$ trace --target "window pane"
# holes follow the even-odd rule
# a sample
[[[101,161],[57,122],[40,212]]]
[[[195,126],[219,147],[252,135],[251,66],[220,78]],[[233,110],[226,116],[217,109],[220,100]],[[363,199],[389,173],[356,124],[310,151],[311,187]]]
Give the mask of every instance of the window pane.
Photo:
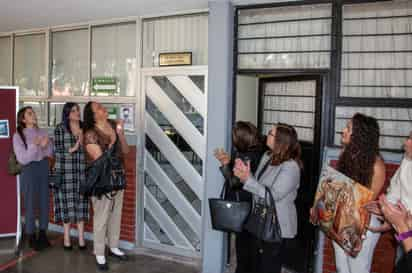
[[[172,52],[192,52],[192,65],[206,65],[208,56],[207,52],[208,38],[208,18],[207,14],[199,14],[195,15],[190,15],[151,19],[144,21],[143,26],[143,67],[154,67],[159,66],[159,53]]]
[[[97,91],[91,90],[93,95],[135,96],[136,84],[136,27],[135,23],[122,24],[92,28],[92,79],[114,79],[115,83],[114,88],[106,89],[104,85],[99,84],[102,88]]]
[[[412,1],[399,2],[389,1],[380,3],[368,3],[343,6],[343,35],[342,40],[343,46],[340,96],[346,97],[402,98],[412,98],[412,53],[412,34],[410,30],[410,15],[412,11]]]
[[[38,126],[41,128],[46,128],[47,126],[47,104],[43,102],[34,102],[24,101],[20,101],[19,107],[22,108],[22,107],[31,106],[36,114],[38,123]]]
[[[78,30],[58,32],[52,34],[53,43],[52,46],[53,55],[52,66],[52,96],[81,96],[88,95],[87,91],[88,89],[88,29],[81,29],[83,30]]]
[[[11,49],[10,38],[8,37],[2,37],[4,38],[0,38],[0,63],[2,64],[0,67],[0,85],[8,85],[10,84],[10,80],[11,60]]]
[[[25,96],[46,96],[47,94],[46,88],[47,84],[46,66],[45,49],[45,34],[36,34],[32,35],[19,36],[15,38],[14,65],[14,85],[20,86],[20,95]]]
[[[401,150],[403,143],[412,129],[412,125],[411,121],[412,113],[410,109],[402,108],[393,108],[371,107],[342,107],[340,106],[336,108],[335,125],[335,133],[334,144],[339,145],[343,128],[353,115],[358,112],[375,117],[378,121],[380,128],[380,148],[386,149]]]

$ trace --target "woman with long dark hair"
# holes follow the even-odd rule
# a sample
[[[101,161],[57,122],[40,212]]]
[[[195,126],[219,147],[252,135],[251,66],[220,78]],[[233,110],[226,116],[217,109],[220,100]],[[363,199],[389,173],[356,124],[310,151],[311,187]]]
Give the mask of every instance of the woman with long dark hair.
[[[111,161],[115,160],[120,163],[120,169],[113,169],[110,171],[124,174],[124,168],[123,163],[124,155],[128,153],[129,149],[124,133],[124,125],[122,120],[117,121],[109,120],[107,110],[100,103],[94,102],[88,102],[84,109],[84,125],[83,130],[87,164],[92,164],[110,150],[110,153],[114,155]],[[98,269],[103,270],[108,270],[108,267],[105,256],[105,245],[106,237],[109,247],[109,255],[113,256],[121,260],[127,260],[125,253],[119,249],[120,226],[121,222],[121,214],[123,202],[123,189],[108,192],[97,196],[92,196],[92,202],[94,214],[93,219],[94,247],[94,252]]]
[[[46,235],[49,219],[49,201],[48,172],[49,164],[47,158],[52,156],[52,144],[49,138],[46,130],[38,128],[36,114],[30,106],[19,109],[17,116],[17,131],[13,137],[13,147],[17,160],[23,167],[20,176],[20,180],[24,203],[25,213],[25,233],[29,240],[29,247],[37,250],[42,250],[50,245]],[[39,208],[39,233],[37,238],[35,228],[35,208]]]
[[[373,200],[377,199],[383,188],[385,179],[385,167],[384,162],[379,152],[379,126],[376,119],[357,112],[347,124],[343,131],[341,141],[343,148],[338,160],[337,166],[337,170],[354,180],[370,189],[373,193]],[[355,258],[347,254],[337,243],[333,243],[335,254],[336,267],[338,273],[369,273],[371,266],[374,250],[381,234],[367,231],[365,240],[363,241],[361,250]],[[371,228],[380,224],[376,216],[372,214],[369,225]],[[312,209],[310,214],[313,215]]]
[[[220,170],[225,178],[226,188],[226,198],[230,200],[235,200],[252,202],[252,194],[249,192],[242,189],[243,184],[239,182],[239,178],[233,175],[234,162],[237,157],[245,161],[250,161],[251,173],[254,174],[258,166],[260,160],[264,152],[262,138],[257,129],[252,123],[243,121],[237,121],[232,130],[232,140],[234,151],[232,159],[229,154],[220,149],[215,149],[215,156],[221,164]],[[250,251],[250,247],[252,238],[250,234],[246,231],[241,232],[236,234],[236,238],[235,242],[236,248],[236,259],[237,257],[236,273],[249,273],[253,272],[252,264],[251,262],[253,253]]]
[[[86,249],[84,238],[84,222],[89,220],[89,212],[88,199],[80,195],[79,189],[80,185],[85,179],[85,162],[84,151],[82,145],[82,124],[80,114],[80,106],[75,103],[69,102],[64,105],[62,115],[62,122],[56,126],[54,133],[55,143],[54,141],[55,157],[56,161],[55,166],[55,173],[58,183],[54,190],[54,212],[55,222],[63,222],[64,230],[64,250],[72,250],[70,238],[70,225],[77,223],[79,248],[81,250]]]
[[[266,143],[270,151],[263,155],[255,176],[252,175],[250,163],[244,162],[240,159],[236,159],[234,173],[243,185],[243,189],[249,192],[253,195],[254,202],[260,202],[260,200],[265,198],[265,187],[269,188],[275,202],[282,241],[279,243],[266,242],[254,237],[250,246],[250,251],[252,252],[251,261],[254,269],[250,272],[269,273],[280,273],[281,269],[286,240],[294,238],[297,233],[297,214],[295,202],[299,186],[302,163],[300,158],[301,156],[301,150],[296,131],[292,126],[285,124],[277,124],[269,131]]]

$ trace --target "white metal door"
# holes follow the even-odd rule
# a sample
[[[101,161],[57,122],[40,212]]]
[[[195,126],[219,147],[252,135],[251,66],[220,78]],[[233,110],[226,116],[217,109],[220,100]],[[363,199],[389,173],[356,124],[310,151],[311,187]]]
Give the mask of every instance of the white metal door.
[[[139,203],[144,206],[140,221],[141,234],[143,246],[187,256],[200,256],[201,242],[201,210],[203,202],[204,164],[206,146],[207,68],[203,67],[189,68],[161,68],[145,70],[142,76],[144,94],[142,110],[144,129],[143,144],[144,150],[141,154],[143,161],[143,173],[140,177],[141,196],[144,201]]]

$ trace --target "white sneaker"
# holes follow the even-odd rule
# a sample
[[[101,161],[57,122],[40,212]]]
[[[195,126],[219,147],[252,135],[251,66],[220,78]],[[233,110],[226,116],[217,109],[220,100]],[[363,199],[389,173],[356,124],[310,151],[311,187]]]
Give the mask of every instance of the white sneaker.
[[[96,262],[101,265],[102,265],[106,264],[106,260],[105,256],[100,256],[96,255]]]
[[[126,254],[123,252],[118,248],[110,248],[111,253],[112,253],[118,256],[123,256]]]

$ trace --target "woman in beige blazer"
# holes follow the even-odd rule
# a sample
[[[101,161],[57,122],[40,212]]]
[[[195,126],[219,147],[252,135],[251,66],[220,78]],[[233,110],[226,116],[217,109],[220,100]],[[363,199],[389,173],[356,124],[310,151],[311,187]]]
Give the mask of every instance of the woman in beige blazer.
[[[261,160],[255,176],[251,175],[250,164],[237,159],[235,163],[234,173],[240,180],[244,184],[243,189],[252,193],[255,202],[260,202],[265,196],[265,186],[269,188],[273,196],[278,214],[278,219],[281,231],[281,235],[284,240],[280,243],[275,243],[263,242],[257,239],[253,240],[251,249],[255,254],[253,263],[255,270],[252,272],[269,273],[276,273],[281,272],[282,260],[282,254],[284,251],[285,239],[291,239],[295,237],[297,233],[297,214],[294,202],[296,198],[299,186],[301,169],[302,164],[300,159],[301,153],[301,148],[297,136],[296,130],[291,126],[284,124],[278,124],[271,129],[267,137],[267,145],[271,150],[263,156]]]

